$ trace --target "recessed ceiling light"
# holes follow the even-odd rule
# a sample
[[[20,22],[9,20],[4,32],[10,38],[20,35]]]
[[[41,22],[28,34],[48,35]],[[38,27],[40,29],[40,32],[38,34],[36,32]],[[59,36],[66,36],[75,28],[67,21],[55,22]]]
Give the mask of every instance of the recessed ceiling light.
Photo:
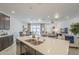
[[[12,14],[16,13],[14,12],[16,11],[11,11]]]
[[[50,18],[50,16],[47,17]]]
[[[54,16],[55,19],[58,19],[59,18],[59,14],[57,12]]]
[[[37,20],[40,22],[43,20],[39,19]]]

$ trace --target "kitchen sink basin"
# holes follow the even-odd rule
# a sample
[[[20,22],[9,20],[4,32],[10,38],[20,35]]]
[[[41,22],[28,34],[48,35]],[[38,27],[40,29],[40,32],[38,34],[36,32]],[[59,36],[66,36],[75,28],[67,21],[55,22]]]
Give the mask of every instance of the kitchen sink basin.
[[[29,40],[24,40],[30,43],[31,44],[35,45],[39,45],[43,43],[43,41],[39,41],[32,39],[27,39]]]

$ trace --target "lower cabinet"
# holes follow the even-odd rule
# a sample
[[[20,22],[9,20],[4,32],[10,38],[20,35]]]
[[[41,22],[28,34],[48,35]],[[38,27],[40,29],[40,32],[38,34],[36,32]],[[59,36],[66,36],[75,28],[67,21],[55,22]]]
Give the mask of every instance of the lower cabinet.
[[[9,46],[13,44],[13,35],[12,35],[8,37],[8,46]]]
[[[16,39],[16,54],[19,55],[20,55],[20,41]]]
[[[36,55],[45,55],[41,53],[37,51],[36,51]]]
[[[26,45],[24,48],[26,49],[26,54],[29,55],[35,55],[36,53],[36,51],[32,48]]]
[[[17,51],[16,51],[18,56],[18,54],[21,55],[42,55],[42,54],[31,47],[30,47],[27,45],[23,43],[18,40],[16,40],[17,46]]]
[[[0,37],[0,51],[1,51],[13,44],[13,35],[9,35],[11,36]]]
[[[3,39],[0,39],[0,52],[3,48]]]

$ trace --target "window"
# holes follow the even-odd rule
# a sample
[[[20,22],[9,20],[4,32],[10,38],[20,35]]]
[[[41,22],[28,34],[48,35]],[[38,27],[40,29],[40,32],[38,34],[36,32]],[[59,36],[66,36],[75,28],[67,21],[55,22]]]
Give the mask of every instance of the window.
[[[36,36],[40,36],[40,27],[41,29],[40,24],[31,24],[31,32],[35,34]]]

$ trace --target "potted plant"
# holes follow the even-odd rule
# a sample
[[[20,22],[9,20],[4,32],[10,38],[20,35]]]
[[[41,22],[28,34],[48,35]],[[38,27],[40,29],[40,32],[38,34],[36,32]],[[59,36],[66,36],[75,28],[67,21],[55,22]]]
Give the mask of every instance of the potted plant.
[[[75,35],[75,39],[79,39],[79,23],[72,23],[70,27],[71,27],[70,31]]]
[[[78,39],[76,40],[75,40],[75,44],[77,44],[76,48],[77,47],[78,49],[79,41],[79,23],[72,23],[70,27],[71,28],[70,31],[75,35],[75,39]]]
[[[72,23],[70,27],[70,31],[75,35],[79,34],[79,23]]]

